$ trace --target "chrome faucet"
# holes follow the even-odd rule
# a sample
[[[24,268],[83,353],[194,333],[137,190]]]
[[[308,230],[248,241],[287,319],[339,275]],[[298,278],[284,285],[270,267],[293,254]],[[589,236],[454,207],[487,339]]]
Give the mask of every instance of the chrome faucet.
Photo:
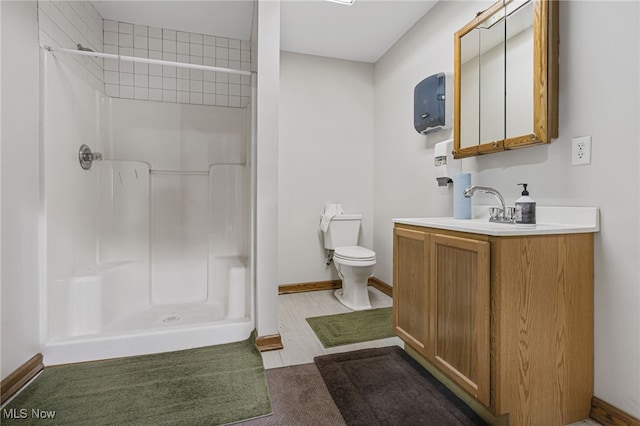
[[[78,156],[81,167],[85,170],[89,170],[91,168],[93,161],[102,161],[103,159],[102,154],[97,152],[92,152],[89,146],[84,144],[80,147]]]
[[[506,207],[504,199],[500,193],[493,188],[475,185],[473,185],[466,188],[463,193],[466,198],[471,198],[474,194],[476,192],[486,193],[494,196],[498,201],[501,207],[497,208],[490,208],[490,222],[512,223],[515,219],[515,209],[512,207]]]

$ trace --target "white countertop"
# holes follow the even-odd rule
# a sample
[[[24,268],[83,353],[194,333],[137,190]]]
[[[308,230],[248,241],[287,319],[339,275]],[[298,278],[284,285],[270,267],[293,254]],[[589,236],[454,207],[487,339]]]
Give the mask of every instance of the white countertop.
[[[489,222],[488,206],[474,206],[474,218],[467,220],[450,217],[415,218],[393,218],[395,223],[450,230],[497,236],[547,235],[552,234],[585,233],[599,232],[599,209],[595,207],[547,207],[537,206],[536,211],[537,225],[520,225]]]

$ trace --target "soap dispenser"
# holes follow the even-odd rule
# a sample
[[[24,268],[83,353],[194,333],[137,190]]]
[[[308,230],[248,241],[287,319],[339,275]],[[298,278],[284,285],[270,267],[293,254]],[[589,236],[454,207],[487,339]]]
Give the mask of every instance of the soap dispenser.
[[[536,203],[529,195],[527,189],[528,183],[520,183],[523,187],[522,196],[516,200],[515,205],[515,223],[522,225],[530,225],[532,226],[536,224]]]

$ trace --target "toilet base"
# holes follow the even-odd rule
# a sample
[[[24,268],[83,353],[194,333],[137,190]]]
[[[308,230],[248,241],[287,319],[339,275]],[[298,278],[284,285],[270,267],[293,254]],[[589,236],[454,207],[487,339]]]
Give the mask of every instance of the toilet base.
[[[334,292],[334,295],[338,300],[341,303],[346,307],[354,311],[370,310],[372,307],[369,301],[368,293],[366,286],[364,289],[364,294],[354,295],[357,297],[350,296],[352,297],[346,297],[344,293],[344,288],[339,289]]]

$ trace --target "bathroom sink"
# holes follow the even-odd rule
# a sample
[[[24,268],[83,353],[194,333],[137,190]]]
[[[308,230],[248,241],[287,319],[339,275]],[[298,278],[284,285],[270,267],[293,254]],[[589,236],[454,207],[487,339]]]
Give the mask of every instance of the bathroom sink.
[[[407,218],[399,218],[393,219],[393,223],[399,223],[425,227],[458,231],[497,236],[533,235],[579,233],[599,232],[599,213],[598,208],[592,207],[538,207],[537,212],[538,223],[534,225],[524,225],[504,223],[489,222],[485,209],[479,208],[474,210],[474,218],[466,220],[449,217]]]

